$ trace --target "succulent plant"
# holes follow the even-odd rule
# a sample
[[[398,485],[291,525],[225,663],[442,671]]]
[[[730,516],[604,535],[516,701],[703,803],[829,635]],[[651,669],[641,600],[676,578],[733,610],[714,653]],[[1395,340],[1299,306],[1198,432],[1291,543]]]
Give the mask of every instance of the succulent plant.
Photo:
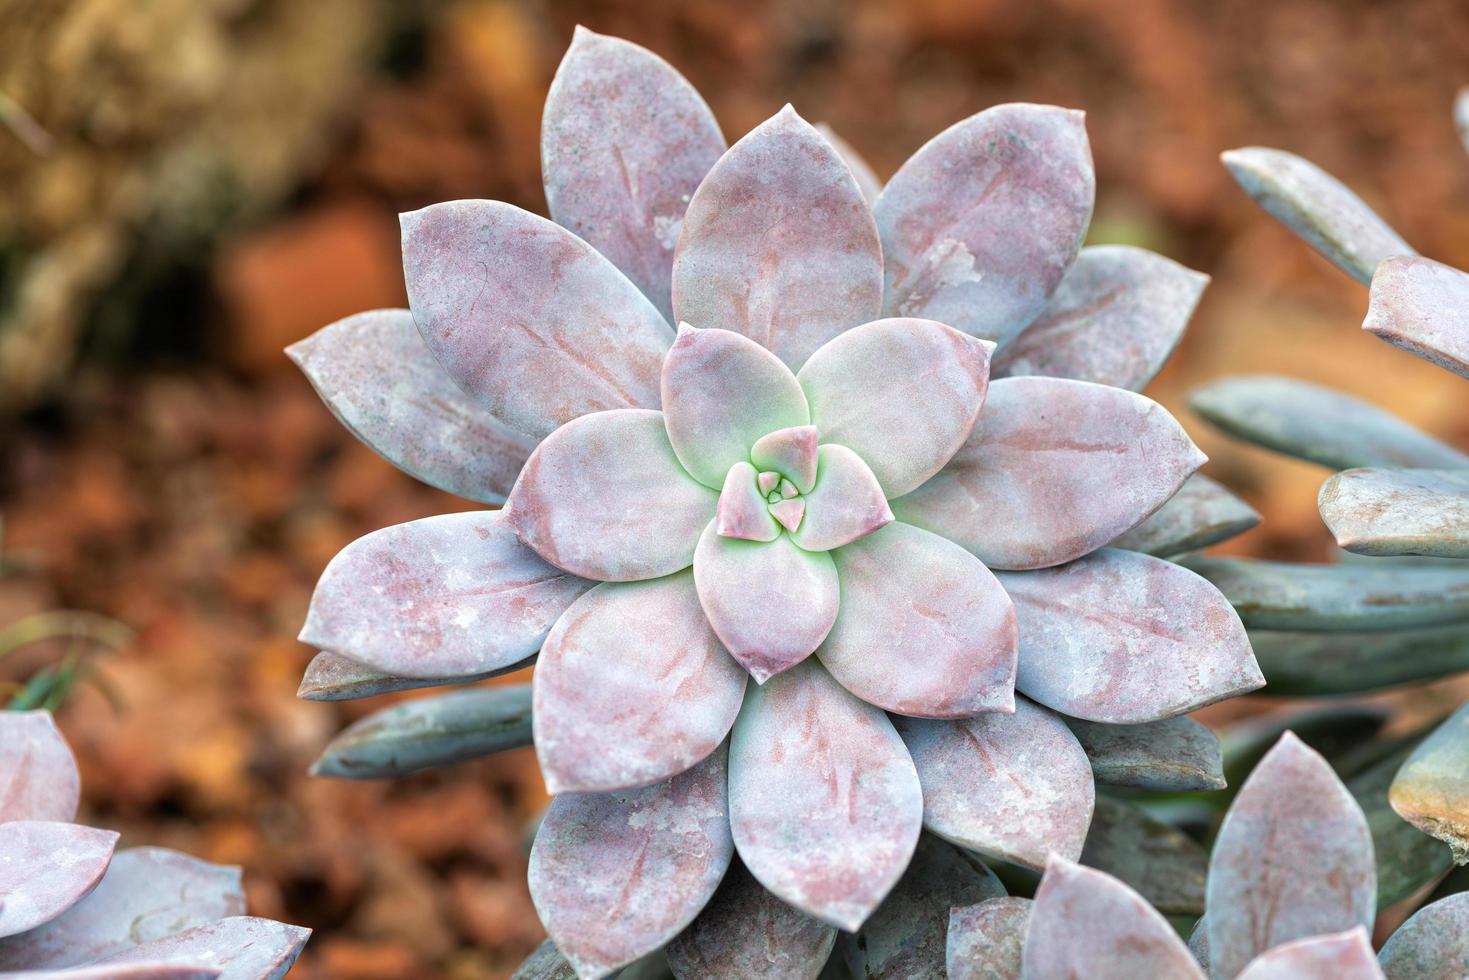
[[[1137,892],[1109,874],[1052,856],[1033,901],[1001,897],[952,910],[947,940],[947,974],[952,979],[1073,977],[1127,980],[1138,977],[1311,980],[1424,980],[1469,976],[1469,893],[1460,892],[1428,904],[1410,917],[1374,956],[1368,935],[1376,914],[1376,876],[1369,819],[1328,763],[1288,731],[1261,761],[1240,790],[1217,833],[1208,867],[1206,911],[1186,946],[1172,925]]]
[[[482,678],[535,663],[533,687],[423,699],[362,721],[326,751],[317,772],[377,777],[533,742],[553,800],[531,851],[531,895],[554,942],[580,976],[605,976],[680,936],[675,963],[760,962],[771,975],[815,976],[837,929],[863,931],[872,951],[924,828],[964,849],[1039,869],[1049,852],[1079,856],[1093,810],[1093,763],[1131,785],[1217,786],[1217,744],[1183,713],[1262,684],[1239,618],[1214,586],[1166,557],[1231,535],[1258,518],[1218,485],[1191,475],[1205,459],[1163,407],[1138,394],[1174,348],[1207,279],[1139,248],[1081,245],[1091,217],[1094,178],[1081,113],[1037,105],[1000,105],[961,121],[922,147],[884,187],[788,106],[728,148],[708,106],[672,67],[642,47],[579,29],[547,97],[541,150],[551,222],[499,201],[449,201],[401,217],[409,310],[372,311],[335,323],[288,351],[343,423],[384,457],[430,484],[503,509],[431,517],[368,534],[332,559],[315,590],[301,639],[319,649],[302,694],[325,700]],[[757,934],[723,908],[786,925]]]
[[[74,823],[81,786],[75,760],[48,711],[4,711],[0,713],[0,975],[50,980],[206,980],[263,980],[285,976],[305,943],[309,930],[246,915],[239,868],[210,864],[171,850],[146,846],[114,851],[119,834]]]

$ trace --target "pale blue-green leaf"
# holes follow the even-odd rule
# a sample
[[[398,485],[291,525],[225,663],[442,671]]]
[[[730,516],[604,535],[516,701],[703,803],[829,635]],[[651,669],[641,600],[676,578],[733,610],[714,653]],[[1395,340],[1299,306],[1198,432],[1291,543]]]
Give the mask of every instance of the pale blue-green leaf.
[[[1170,915],[1200,915],[1204,909],[1208,857],[1202,846],[1183,832],[1150,816],[1138,807],[1100,794],[1096,800],[1095,812],[1079,860],[1081,864],[1106,872],[1128,885],[1161,912]]]
[[[1341,548],[1355,553],[1374,556],[1422,556],[1460,559],[1469,557],[1469,470],[1432,470],[1354,469],[1332,475],[1322,486],[1318,499],[1319,512]]]
[[[1136,724],[1103,724],[1072,718],[1063,718],[1089,757],[1094,777],[1098,783],[1164,792],[1189,792],[1215,790],[1225,788],[1219,741],[1207,727],[1187,716]]]
[[[1177,492],[1160,508],[1136,526],[1113,540],[1109,546],[1167,558],[1201,549],[1239,535],[1259,524],[1261,517],[1255,510],[1220,484],[1201,474],[1196,473],[1187,479]]]

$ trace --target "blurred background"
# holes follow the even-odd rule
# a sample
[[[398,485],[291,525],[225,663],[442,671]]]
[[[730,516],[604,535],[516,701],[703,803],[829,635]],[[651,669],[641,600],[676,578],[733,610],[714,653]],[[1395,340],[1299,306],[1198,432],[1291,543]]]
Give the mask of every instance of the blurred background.
[[[1216,161],[1222,148],[1263,143],[1302,153],[1348,182],[1426,255],[1469,264],[1469,161],[1449,119],[1454,91],[1469,80],[1469,7],[1460,0],[1126,0],[742,0],[736,3],[310,0],[0,0],[0,555],[0,628],[49,609],[93,610],[118,649],[59,715],[83,765],[84,820],[122,830],[125,844],[160,843],[244,867],[252,911],[317,929],[296,976],[355,979],[505,976],[543,936],[524,887],[525,841],[545,798],[530,750],[386,785],[314,780],[305,770],[334,731],[384,702],[316,704],[293,697],[311,651],[294,641],[316,576],[335,551],[368,530],[467,505],[414,483],[351,439],[279,351],[331,320],[366,308],[404,304],[395,213],[445,199],[487,196],[543,212],[537,139],[543,95],[576,23],[626,37],[662,53],[701,89],[732,141],[790,100],[807,119],[827,121],[886,177],[929,137],[966,115],[1005,100],[1054,103],[1086,109],[1100,188],[1092,241],[1143,244],[1214,276],[1180,353],[1149,392],[1176,411],[1213,460],[1205,470],[1255,504],[1266,520],[1228,552],[1311,560],[1330,554],[1314,503],[1324,471],[1218,438],[1182,405],[1188,388],[1219,375],[1259,370],[1309,377],[1366,398],[1459,445],[1469,445],[1463,381],[1361,333],[1367,293],[1258,210]],[[59,652],[41,643],[0,661],[0,681],[18,681]]]

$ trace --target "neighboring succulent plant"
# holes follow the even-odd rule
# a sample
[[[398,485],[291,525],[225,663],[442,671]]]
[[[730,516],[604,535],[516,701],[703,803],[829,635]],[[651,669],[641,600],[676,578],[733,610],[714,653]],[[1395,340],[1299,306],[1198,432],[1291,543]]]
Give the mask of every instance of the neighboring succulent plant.
[[[497,201],[454,201],[402,216],[409,311],[370,312],[333,324],[289,351],[336,414],[374,450],[428,483],[504,509],[433,517],[378,531],[348,546],[322,573],[300,638],[319,648],[302,693],[328,699],[484,677],[537,662],[532,691],[471,692],[395,708],[346,732],[316,767],[334,775],[389,775],[533,740],[554,799],[531,854],[531,894],[553,940],[581,976],[604,976],[683,934],[684,962],[759,960],[789,975],[815,976],[834,933],[868,922],[910,863],[922,826],[968,849],[1038,868],[1051,851],[1079,855],[1094,806],[1088,748],[1117,779],[1195,788],[1218,786],[1217,744],[1183,713],[1262,683],[1237,615],[1208,582],[1162,558],[1248,527],[1255,516],[1215,484],[1189,477],[1205,459],[1166,410],[1139,394],[1177,343],[1206,278],[1137,248],[1080,248],[1092,211],[1093,173],[1081,113],[1034,105],[999,105],[956,124],[919,150],[884,188],[788,107],[728,148],[705,102],[669,65],[641,47],[579,29],[548,96],[541,144],[551,222]],[[730,905],[801,925],[759,935],[718,911]],[[737,852],[745,869],[700,918]]]
[[[309,930],[246,915],[239,869],[210,864],[164,848],[142,847],[113,852],[119,834],[74,824],[81,786],[74,757],[47,711],[0,712],[0,975],[45,980],[207,980],[263,980],[285,976],[309,935]]]
[[[1191,405],[1232,435],[1341,471],[1326,480],[1319,495],[1319,512],[1343,549],[1379,560],[1314,566],[1204,559],[1187,563],[1221,588],[1241,612],[1274,693],[1346,693],[1435,678],[1469,669],[1469,562],[1417,560],[1469,558],[1469,456],[1371,405],[1324,387],[1279,377],[1243,377],[1220,380],[1193,393]],[[1422,257],[1352,191],[1314,164],[1284,151],[1257,147],[1226,152],[1222,159],[1243,187],[1268,211],[1353,278],[1372,287],[1364,329],[1420,357],[1469,377],[1469,274]],[[1469,862],[1469,707],[1467,703],[1412,753],[1390,788],[1391,805],[1405,820],[1448,845],[1407,863],[1418,874],[1397,880],[1409,892],[1450,864]],[[1456,104],[1461,130],[1469,108],[1468,90]]]
[[[1368,818],[1324,759],[1288,731],[1264,758],[1241,788],[1216,836],[1208,871],[1206,913],[1186,946],[1170,923],[1133,890],[1111,875],[1053,856],[1032,902],[1013,898],[992,899],[951,912],[946,962],[950,979],[1085,977],[1101,980],[1134,980],[1138,978],[1280,980],[1441,980],[1469,975],[1469,893],[1454,894],[1421,908],[1398,929],[1374,958],[1368,932],[1376,916],[1376,877]]]

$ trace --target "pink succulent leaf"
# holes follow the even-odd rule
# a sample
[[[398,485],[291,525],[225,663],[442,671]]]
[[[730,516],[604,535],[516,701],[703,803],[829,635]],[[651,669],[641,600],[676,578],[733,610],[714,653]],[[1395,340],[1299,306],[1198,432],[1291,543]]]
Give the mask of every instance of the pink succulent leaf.
[[[1189,407],[1229,435],[1270,449],[1334,469],[1365,467],[1449,469],[1469,467],[1469,456],[1376,406],[1334,389],[1284,376],[1244,375],[1219,379],[1189,393]]]
[[[0,938],[13,936],[35,928],[60,916],[94,889],[106,870],[119,835],[115,832],[95,829],[65,822],[19,820],[0,824],[0,909]]]
[[[878,316],[882,295],[882,254],[872,214],[846,164],[820,134],[788,106],[733,145],[714,166],[695,193],[686,213],[673,264],[673,304],[677,319],[701,327],[723,327],[761,343],[796,371],[817,348],[848,328]]]
[[[969,438],[946,468],[916,491],[891,503],[898,519],[944,535],[967,548],[988,565],[998,569],[1030,569],[1062,564],[1090,553],[1134,527],[1161,507],[1206,460],[1169,411],[1146,397],[1117,388],[1067,379],[1030,377],[999,380],[991,385],[985,407]]]
[[[793,534],[801,527],[805,512],[807,502],[803,499],[781,499],[769,505],[769,512],[785,530]]]
[[[1318,499],[1319,512],[1341,548],[1354,553],[1376,556],[1416,555],[1447,558],[1469,558],[1469,471],[1433,470],[1354,469],[1335,474],[1323,484]]]
[[[219,969],[220,980],[279,980],[288,973],[311,934],[311,930],[266,919],[247,916],[232,916],[161,939],[141,944],[102,959],[97,963],[112,966],[129,964],[160,963],[191,964]]]
[[[1382,948],[1378,958],[1384,972],[1393,980],[1437,980],[1441,978],[1469,976],[1469,893],[1461,892],[1431,903],[1420,909],[1392,934]]]
[[[1248,964],[1237,976],[1235,980],[1384,980],[1384,973],[1375,958],[1366,927],[1359,927],[1336,934],[1314,936],[1286,943],[1265,951]]]
[[[818,432],[814,426],[801,426],[771,432],[758,439],[750,449],[750,460],[755,466],[766,473],[774,473],[780,478],[788,478],[800,493],[809,493],[816,480],[818,465]],[[759,488],[767,493],[778,483],[778,479],[772,478],[768,487],[763,481]]]
[[[820,447],[818,473],[812,489],[805,497],[805,517],[792,536],[797,544],[806,551],[825,552],[850,543],[892,522],[894,517],[876,477],[859,456],[840,444],[827,444]]]
[[[1208,854],[1200,844],[1181,830],[1154,818],[1139,807],[1103,794],[1097,797],[1091,823],[1079,861],[1082,865],[1110,874],[1137,892],[1155,908],[1166,915],[1197,916],[1204,912]]]
[[[1220,592],[1200,576],[1169,562],[1128,551],[1107,549],[1058,568],[1019,573],[1000,573],[1000,581],[1014,602],[1021,634],[1017,689],[1037,701],[1074,718],[1113,724],[1136,724],[1172,717],[1263,686],[1264,682],[1238,614]]]
[[[335,416],[364,444],[410,475],[430,485],[484,503],[502,504],[536,441],[493,417],[449,377],[426,345],[409,311],[392,309],[365,312],[337,321],[286,350]]]
[[[894,523],[832,552],[841,582],[842,604],[836,623],[817,655],[841,685],[865,701],[889,711],[922,717],[955,718],[988,711],[1011,712],[1017,653],[1017,625],[1011,601],[993,574],[978,560],[948,540],[909,525]]]
[[[547,637],[534,674],[534,741],[549,793],[609,791],[648,785],[683,772],[710,755],[723,742],[739,711],[746,682],[746,672],[728,655],[704,615],[691,572],[647,582],[601,584],[573,603]]]
[[[995,357],[994,377],[1036,375],[1078,379],[1139,391],[1153,379],[1176,348],[1210,278],[1155,253],[1123,244],[1084,247],[1036,319]]]
[[[863,926],[859,936],[842,936],[840,942],[844,960],[859,978],[944,978],[947,932],[951,908],[1003,897],[1005,889],[997,877],[983,864],[932,835],[922,835],[911,862],[898,884]]]
[[[520,663],[535,653],[558,616],[593,584],[545,563],[516,537],[500,512],[478,511],[435,516],[381,529],[354,541],[333,558],[318,581],[300,637],[302,642],[344,654],[359,663],[401,677],[442,678],[494,671]]]
[[[700,533],[715,515],[719,495],[690,477],[680,464],[668,440],[662,413],[643,410],[618,410],[583,416],[557,430],[533,452],[513,490],[504,512],[504,523],[550,564],[579,576],[604,581],[628,581],[655,578],[689,567]]]
[[[923,788],[925,829],[967,849],[1037,870],[1044,868],[1048,854],[1056,853],[1072,861],[1080,856],[1092,815],[1095,795],[1091,766],[1078,740],[1056,715],[1023,699],[1016,699],[1014,714],[990,713],[948,721],[895,716],[893,721],[908,748]]]
[[[642,292],[590,245],[554,223],[502,202],[465,200],[442,203],[401,216],[405,279],[413,316],[430,350],[460,387],[497,418],[537,439],[586,413],[615,409],[658,407],[660,363],[674,337],[666,321]]]
[[[240,869],[208,863],[164,848],[144,847],[117,851],[97,888],[58,917],[22,935],[0,939],[0,972],[77,966],[226,917],[243,914],[245,906]]]
[[[1469,781],[1464,777],[1469,770],[1469,703],[1465,703],[1412,751],[1395,776],[1389,791],[1389,802],[1396,814],[1425,834],[1441,840],[1449,846],[1457,864],[1469,864]]]
[[[578,27],[548,92],[542,123],[541,152],[546,196],[551,218],[609,257],[653,302],[666,318],[671,318],[670,279],[674,249],[688,199],[727,147],[713,114],[695,88],[664,59],[638,45]]]
[[[1330,174],[1304,158],[1285,151],[1263,147],[1248,147],[1224,152],[1220,157],[1236,181],[1260,206],[1342,270],[1367,285],[1380,261],[1389,256],[1417,253],[1356,194]]]
[[[345,656],[329,651],[320,651],[309,663],[297,692],[297,697],[308,701],[344,701],[373,697],[384,694],[425,688],[467,684],[528,668],[536,662],[534,655],[498,669],[466,675],[428,678],[406,678],[384,673]]]
[[[737,462],[728,471],[718,500],[714,525],[715,533],[728,538],[759,542],[773,542],[781,533],[780,525],[771,514],[765,495],[776,486],[778,479],[773,473],[769,480],[761,480],[761,474],[749,462]]]
[[[1196,472],[1186,480],[1178,491],[1160,508],[1133,528],[1114,539],[1109,546],[1164,557],[1171,557],[1200,549],[1241,534],[1259,524],[1261,517],[1254,509],[1217,482]]]
[[[568,794],[555,797],[539,828],[530,856],[529,881],[532,898],[543,925],[581,978],[602,978],[663,945],[680,933],[709,902],[731,862],[729,768],[726,749],[721,747],[698,765],[666,781],[645,788],[608,793]]]
[[[810,403],[812,419],[823,443],[837,443],[855,451],[872,470],[889,498],[910,492],[940,470],[968,438],[985,398],[992,343],[975,339],[941,323],[923,319],[899,318],[866,322],[826,344],[813,355],[797,375]]]
[[[847,141],[842,138],[825,122],[817,122],[815,128],[837,153],[850,171],[864,199],[870,207],[874,205],[882,189],[882,182],[867,162]]]
[[[24,980],[216,980],[223,975],[223,970],[217,967],[211,967],[159,962],[145,962],[122,965],[91,965],[32,971],[24,973]]]
[[[669,440],[683,467],[697,480],[714,489],[720,489],[732,464],[750,460],[751,447],[764,435],[783,429],[807,425],[811,420],[806,398],[794,375],[774,354],[746,336],[723,329],[697,329],[681,322],[677,337],[664,362],[661,385],[664,417]]]
[[[1021,975],[1023,942],[1031,918],[1032,900],[1016,897],[997,897],[968,906],[953,908],[949,918],[946,951],[946,967],[948,980],[1013,980]]]
[[[1078,253],[1091,218],[1096,184],[1082,112],[1032,104],[1007,104],[993,107],[949,127],[916,152],[889,181],[874,207],[886,265],[884,315],[927,318],[950,324],[969,334],[1003,344],[1036,318]]]
[[[712,524],[703,534],[696,552],[693,572],[700,602],[708,621],[730,655],[760,683],[808,657],[828,635],[838,615],[840,589],[836,567],[829,555],[803,549],[786,534],[768,543],[750,542],[721,536]]]
[[[1381,262],[1372,278],[1370,306],[1363,327],[1383,340],[1462,376],[1469,377],[1469,306],[1469,274],[1438,262],[1415,256],[1392,256]]]
[[[1217,834],[1207,878],[1208,940],[1212,967],[1218,976],[1235,976],[1256,956],[1285,942],[1372,924],[1376,909],[1376,873],[1372,836],[1362,810],[1325,760],[1288,730],[1256,766],[1239,791]]]
[[[781,901],[760,885],[739,861],[733,861],[718,890],[698,918],[667,946],[668,963],[676,980],[706,980],[717,977],[742,978],[766,978],[770,980],[816,980],[830,957],[837,931]]]
[[[27,711],[0,712],[0,823],[21,820],[69,822],[75,818],[80,794],[80,782],[75,758],[48,711]]]
[[[1052,856],[1035,896],[1024,944],[1022,977],[1033,980],[1057,977],[1086,977],[1090,980],[1205,980],[1204,974],[1170,924],[1140,896],[1113,876]]]
[[[749,691],[732,735],[730,754],[731,827],[740,856],[753,875],[775,895],[809,915],[847,931],[855,931],[886,896],[906,868],[921,829],[922,799],[919,780],[904,745],[885,714],[848,693],[813,659],[808,659]]]
[[[1089,757],[1094,778],[1101,784],[1167,792],[1211,791],[1226,788],[1219,739],[1206,727],[1188,716],[1138,724],[1104,724],[1069,718],[1064,719]]]

